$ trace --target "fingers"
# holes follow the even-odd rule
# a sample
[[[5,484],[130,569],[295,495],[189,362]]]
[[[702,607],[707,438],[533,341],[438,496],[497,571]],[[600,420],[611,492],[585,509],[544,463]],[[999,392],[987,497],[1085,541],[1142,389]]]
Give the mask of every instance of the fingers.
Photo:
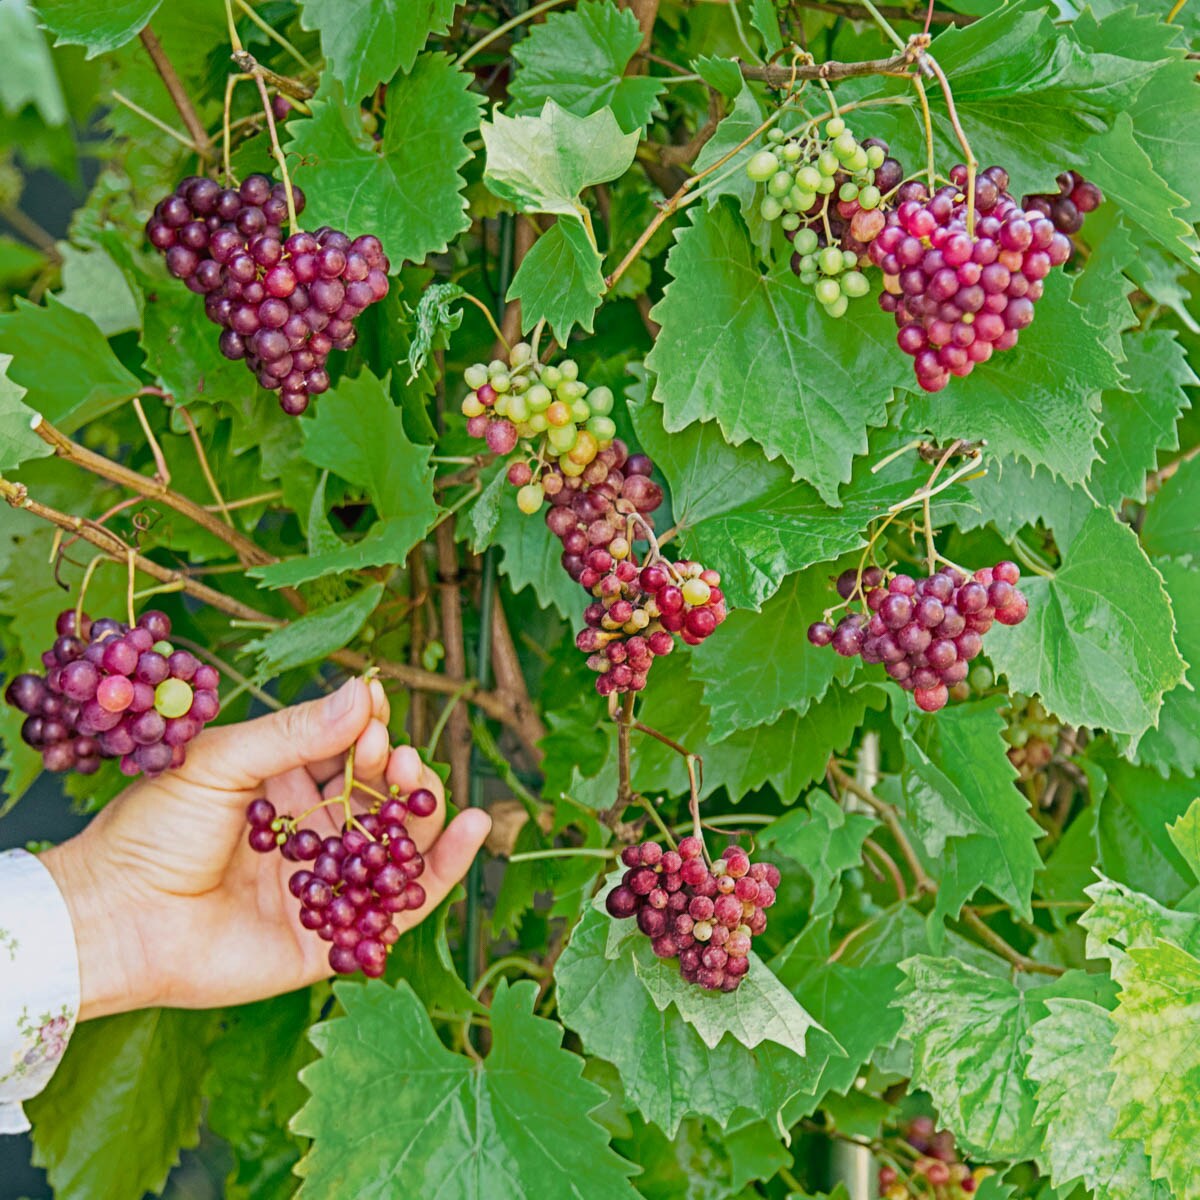
[[[318,786],[340,774],[344,766],[344,754],[340,753],[334,756],[309,762],[306,769]],[[382,684],[377,680],[371,680],[368,685],[371,703],[371,717],[387,727],[390,717],[390,703]],[[370,782],[360,768],[356,773],[366,781]]]
[[[342,754],[363,734],[372,718],[374,699],[369,686],[360,679],[353,679],[325,698],[288,707],[260,719],[207,730],[197,741],[189,755],[187,769],[190,777],[206,785],[234,790],[251,790],[280,773]]]
[[[426,901],[422,908],[402,914],[397,923],[404,929],[411,929],[427,916],[465,875],[491,830],[491,819],[483,809],[467,809],[458,815],[430,847],[425,856],[425,870],[419,881],[426,893]],[[428,824],[431,818],[421,824]]]
[[[437,838],[445,819],[445,801],[443,784],[437,774],[422,762],[415,748],[403,745],[392,752],[386,769],[386,781],[389,786],[395,786],[403,796],[419,788],[430,790],[437,800],[437,807],[430,816],[422,818],[410,815],[406,823],[411,836],[423,853]]]

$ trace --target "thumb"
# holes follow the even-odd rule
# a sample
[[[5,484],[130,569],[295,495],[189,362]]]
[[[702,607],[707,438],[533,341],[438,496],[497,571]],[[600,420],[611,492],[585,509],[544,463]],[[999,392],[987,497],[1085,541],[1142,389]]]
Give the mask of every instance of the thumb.
[[[355,677],[327,697],[291,706],[254,720],[213,729],[202,735],[188,759],[189,768],[194,762],[214,784],[228,788],[246,789],[257,787],[267,779],[315,761],[331,758],[346,752],[372,720],[372,698],[366,682]]]

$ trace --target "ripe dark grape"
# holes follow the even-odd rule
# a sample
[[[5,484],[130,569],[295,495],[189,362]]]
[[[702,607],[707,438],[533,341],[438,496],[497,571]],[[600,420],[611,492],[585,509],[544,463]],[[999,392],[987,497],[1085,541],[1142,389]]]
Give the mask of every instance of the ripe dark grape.
[[[878,567],[863,572],[860,590],[857,571],[844,572],[837,581],[837,590],[845,602],[861,601],[864,611],[848,611],[834,628],[826,619],[809,626],[808,641],[816,647],[830,646],[842,657],[861,657],[865,663],[883,664],[890,678],[911,693],[922,711],[933,712],[944,707],[952,695],[959,699],[970,693],[966,682],[970,663],[983,651],[983,636],[995,621],[1014,626],[1028,614],[1027,598],[1018,590],[1019,567],[1007,561],[977,571],[972,580],[950,566],[922,579],[896,574],[886,584]]]
[[[5,701],[27,715],[21,734],[26,743],[41,752],[47,770],[92,774],[106,757],[119,759],[123,773],[155,775],[184,763],[186,746],[219,711],[217,671],[169,645],[170,619],[154,610],[142,614],[134,628],[109,617],[92,621],[83,613],[77,621],[75,610],[64,610],[56,620],[57,639],[43,657],[46,675],[28,673],[16,676],[5,691]]]
[[[337,974],[362,973],[375,979],[384,973],[389,949],[400,936],[393,919],[396,913],[423,908],[427,896],[419,882],[425,863],[405,829],[408,816],[429,816],[436,808],[436,796],[420,788],[403,799],[397,794],[377,801],[369,811],[350,818],[337,835],[323,839],[313,830],[298,827],[294,819],[278,815],[272,803],[260,797],[247,807],[248,843],[254,851],[265,854],[277,849],[287,861],[312,864],[292,872],[288,888],[299,903],[299,924],[330,943],[329,964]]]
[[[280,406],[291,415],[303,413],[312,397],[329,389],[325,362],[331,349],[349,349],[355,338],[353,323],[365,308],[388,295],[390,265],[378,239],[368,234],[352,241],[342,232],[323,227],[311,233],[295,232],[284,240],[281,224],[287,217],[286,189],[263,175],[250,175],[237,190],[221,190],[210,179],[185,179],[171,196],[159,202],[146,228],[149,242],[164,253],[168,270],[193,290],[205,295],[205,314],[223,329],[218,345],[225,358],[244,361],[263,387],[280,392]],[[337,336],[319,337],[335,313],[338,320]],[[302,212],[306,201],[300,189],[292,188],[296,212]],[[307,356],[302,367],[296,361],[301,352]]]

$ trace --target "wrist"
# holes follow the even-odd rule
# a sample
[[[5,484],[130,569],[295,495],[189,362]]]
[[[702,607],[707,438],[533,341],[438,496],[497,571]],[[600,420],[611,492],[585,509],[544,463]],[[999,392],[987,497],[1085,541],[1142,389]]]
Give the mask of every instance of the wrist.
[[[88,860],[83,834],[48,850],[37,856],[55,881],[66,903],[73,929],[80,976],[80,1021],[145,1007],[151,1000],[142,994],[137,982],[146,978],[146,971],[138,966],[142,955],[128,905],[122,904],[117,890],[105,883]]]

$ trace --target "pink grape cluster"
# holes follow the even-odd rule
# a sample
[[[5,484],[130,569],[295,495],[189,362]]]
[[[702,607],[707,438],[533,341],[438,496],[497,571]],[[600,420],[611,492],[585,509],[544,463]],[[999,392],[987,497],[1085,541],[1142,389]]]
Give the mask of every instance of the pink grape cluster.
[[[627,868],[621,882],[606,897],[607,912],[616,919],[636,918],[639,930],[650,938],[654,955],[664,959],[678,958],[682,977],[706,990],[730,992],[737,989],[748,970],[752,938],[763,932],[768,924],[765,910],[774,904],[781,876],[777,867],[767,862],[752,862],[744,849],[732,845],[710,866],[706,864],[699,837],[683,837],[677,849],[664,851],[655,841],[627,847],[620,857]]]
[[[1040,211],[1024,211],[1007,192],[1008,173],[995,165],[980,173],[975,182],[974,236],[967,229],[966,168],[960,165],[951,170],[951,183],[930,196],[923,182],[905,182],[897,193],[898,206],[888,214],[886,227],[869,246],[869,256],[885,275],[880,305],[895,316],[899,349],[913,357],[917,383],[928,393],[943,390],[951,376],[965,377],[997,351],[1010,350],[1033,319],[1035,302],[1042,296],[1046,274],[1069,259],[1073,243]]]
[[[426,789],[416,789],[404,799],[395,794],[344,825],[338,834],[323,838],[314,830],[299,827],[293,818],[278,815],[272,803],[260,797],[247,807],[248,843],[255,852],[268,853],[278,849],[287,861],[312,864],[296,871],[289,877],[289,889],[299,903],[299,923],[330,944],[328,959],[332,970],[341,975],[360,971],[375,979],[384,973],[388,952],[401,934],[394,922],[395,914],[422,909],[427,897],[419,881],[426,863],[406,828],[408,817],[427,818],[437,809],[436,797]]]
[[[113,618],[93,619],[70,608],[57,616],[55,643],[41,656],[46,674],[24,673],[13,678],[5,692],[6,701],[26,715],[20,735],[27,744],[41,752],[45,769],[93,774],[103,759],[119,759],[123,774],[153,776],[185,762],[186,747],[219,712],[219,672],[169,643],[171,624],[166,614],[152,609],[142,614],[133,628]]]
[[[1020,574],[1017,564],[1004,560],[993,567],[977,569],[972,579],[952,566],[920,579],[897,573],[885,584],[882,569],[872,566],[862,573],[861,584],[856,570],[843,571],[836,584],[839,595],[848,602],[861,594],[866,612],[848,612],[835,627],[824,620],[813,623],[807,631],[808,641],[818,647],[830,646],[843,657],[861,656],[865,663],[883,663],[888,675],[913,695],[920,709],[931,713],[944,707],[952,694],[965,699],[969,662],[981,653],[983,636],[996,620],[1005,625],[1018,625],[1028,614],[1028,600],[1017,587]]]
[[[1085,215],[1094,210],[1104,201],[1103,193],[1095,184],[1086,180],[1075,171],[1066,171],[1057,177],[1059,193],[1030,194],[1023,197],[1022,206],[1027,213],[1037,212],[1050,219],[1061,234],[1070,235],[1078,232],[1082,227]]]
[[[389,263],[377,238],[369,234],[352,240],[345,234],[324,226],[312,233],[296,231],[285,239],[281,229],[288,218],[286,190],[263,175],[249,175],[237,189],[224,188],[209,178],[189,177],[157,205],[145,229],[150,242],[164,254],[168,271],[205,299],[205,315],[223,329],[219,342],[221,353],[230,360],[243,360],[265,389],[279,391],[281,408],[291,416],[304,412],[312,397],[329,389],[326,364],[331,349],[348,350],[357,339],[353,322],[369,306],[387,296]],[[304,210],[304,193],[293,187],[296,214]]]

